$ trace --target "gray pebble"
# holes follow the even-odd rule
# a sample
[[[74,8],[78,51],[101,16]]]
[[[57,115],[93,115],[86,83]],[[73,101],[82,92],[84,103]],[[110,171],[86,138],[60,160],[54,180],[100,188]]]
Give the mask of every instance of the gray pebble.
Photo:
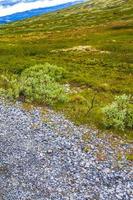
[[[48,109],[44,117],[48,121],[43,123],[41,111],[41,108],[35,108],[29,112],[22,109],[21,103],[18,102],[14,105],[4,104],[1,100],[0,102],[0,172],[0,187],[1,193],[0,200],[80,200],[133,200],[133,193],[132,164],[124,159],[121,161],[120,168],[116,156],[117,158],[116,151],[111,148],[106,136],[103,138],[98,138],[98,131],[82,126],[76,126],[62,115],[56,113]],[[91,134],[88,143],[83,141],[82,138],[83,134],[88,132]],[[84,152],[84,147],[89,144],[91,151],[87,152]],[[121,144],[120,148],[124,151],[130,146]],[[101,156],[106,154],[106,158],[100,160],[99,156]],[[98,149],[98,145],[102,145],[102,152]]]

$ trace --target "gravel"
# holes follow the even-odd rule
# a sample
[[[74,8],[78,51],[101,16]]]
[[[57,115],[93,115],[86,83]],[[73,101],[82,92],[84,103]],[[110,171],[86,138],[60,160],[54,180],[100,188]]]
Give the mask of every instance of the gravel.
[[[0,200],[133,200],[133,173],[132,162],[126,160],[126,153],[131,150],[132,145],[110,134],[102,134],[96,130],[93,130],[83,126],[76,126],[62,115],[50,110],[44,110],[38,107],[34,107],[28,111],[24,109],[21,103],[17,102],[15,105],[11,104],[6,104],[1,101],[0,104]],[[121,158],[117,159],[121,154]]]

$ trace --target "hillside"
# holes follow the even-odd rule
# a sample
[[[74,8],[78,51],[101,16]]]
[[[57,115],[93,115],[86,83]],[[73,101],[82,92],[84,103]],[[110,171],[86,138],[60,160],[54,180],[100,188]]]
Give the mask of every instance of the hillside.
[[[16,21],[22,20],[33,17],[34,16],[38,16],[45,13],[45,14],[48,13],[63,9],[71,6],[76,4],[76,2],[70,2],[63,4],[49,7],[39,8],[28,10],[12,14],[8,15],[7,14],[6,16],[4,11],[4,16],[1,16],[1,11],[0,14],[0,24],[5,24],[11,22],[9,23]],[[24,7],[27,8],[26,4]],[[43,3],[42,5],[44,6]]]
[[[0,25],[0,73],[8,76],[15,74],[20,75],[22,71],[36,64],[43,64],[47,62],[58,66],[64,68],[66,73],[64,79],[59,81],[63,84],[68,84],[73,92],[74,91],[70,101],[65,104],[57,103],[53,105],[54,109],[64,112],[66,116],[79,124],[87,124],[96,126],[103,129],[101,108],[111,102],[116,94],[133,94],[133,39],[133,0],[91,0],[81,4],[76,5],[66,9],[52,13],[5,25]],[[0,86],[4,87],[3,79],[0,79]],[[132,134],[132,130],[127,130],[128,136]],[[94,101],[93,109],[90,110],[93,99]]]

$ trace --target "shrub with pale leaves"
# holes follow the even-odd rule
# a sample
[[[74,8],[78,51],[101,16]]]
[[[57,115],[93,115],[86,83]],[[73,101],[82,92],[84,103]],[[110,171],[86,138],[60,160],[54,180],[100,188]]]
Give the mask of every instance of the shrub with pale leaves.
[[[126,128],[133,128],[133,107],[131,101],[131,96],[129,96],[124,94],[120,96],[116,96],[114,102],[111,104],[101,109],[104,114],[104,123],[107,128],[111,128],[112,127],[120,130],[124,130]]]
[[[64,70],[61,68],[54,65],[51,65],[47,63],[43,65],[36,65],[27,69],[24,70],[20,76],[20,77],[13,75],[9,78],[5,76],[3,76],[3,82],[5,86],[1,89],[0,93],[7,97],[12,99],[16,99],[20,97],[21,95],[25,97],[28,101],[33,101],[42,102],[46,104],[51,105],[58,102],[64,102],[68,100],[68,95],[67,95],[65,90],[65,86],[61,85],[59,82],[64,76]]]

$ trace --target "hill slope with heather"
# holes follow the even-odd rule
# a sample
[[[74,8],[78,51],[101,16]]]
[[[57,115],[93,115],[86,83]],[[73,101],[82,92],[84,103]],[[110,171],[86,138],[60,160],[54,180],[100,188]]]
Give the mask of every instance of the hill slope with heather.
[[[66,116],[70,118],[78,124],[87,124],[101,128],[103,128],[102,115],[101,108],[113,101],[115,95],[127,94],[128,95],[133,93],[133,86],[132,82],[133,78],[133,43],[132,45],[133,38],[132,34],[133,28],[133,4],[132,0],[110,0],[106,1],[102,0],[91,0],[81,4],[76,5],[66,9],[52,13],[5,25],[0,26],[0,73],[7,76],[11,76],[14,75],[19,77],[24,70],[34,65],[48,63],[62,67],[65,71],[64,77],[60,80],[60,84],[66,85],[71,92],[70,99],[67,103],[59,103],[57,102],[51,106],[60,111],[64,112]],[[0,82],[1,89],[5,87],[5,83],[1,77]],[[127,130],[128,135],[132,134],[132,130]]]

